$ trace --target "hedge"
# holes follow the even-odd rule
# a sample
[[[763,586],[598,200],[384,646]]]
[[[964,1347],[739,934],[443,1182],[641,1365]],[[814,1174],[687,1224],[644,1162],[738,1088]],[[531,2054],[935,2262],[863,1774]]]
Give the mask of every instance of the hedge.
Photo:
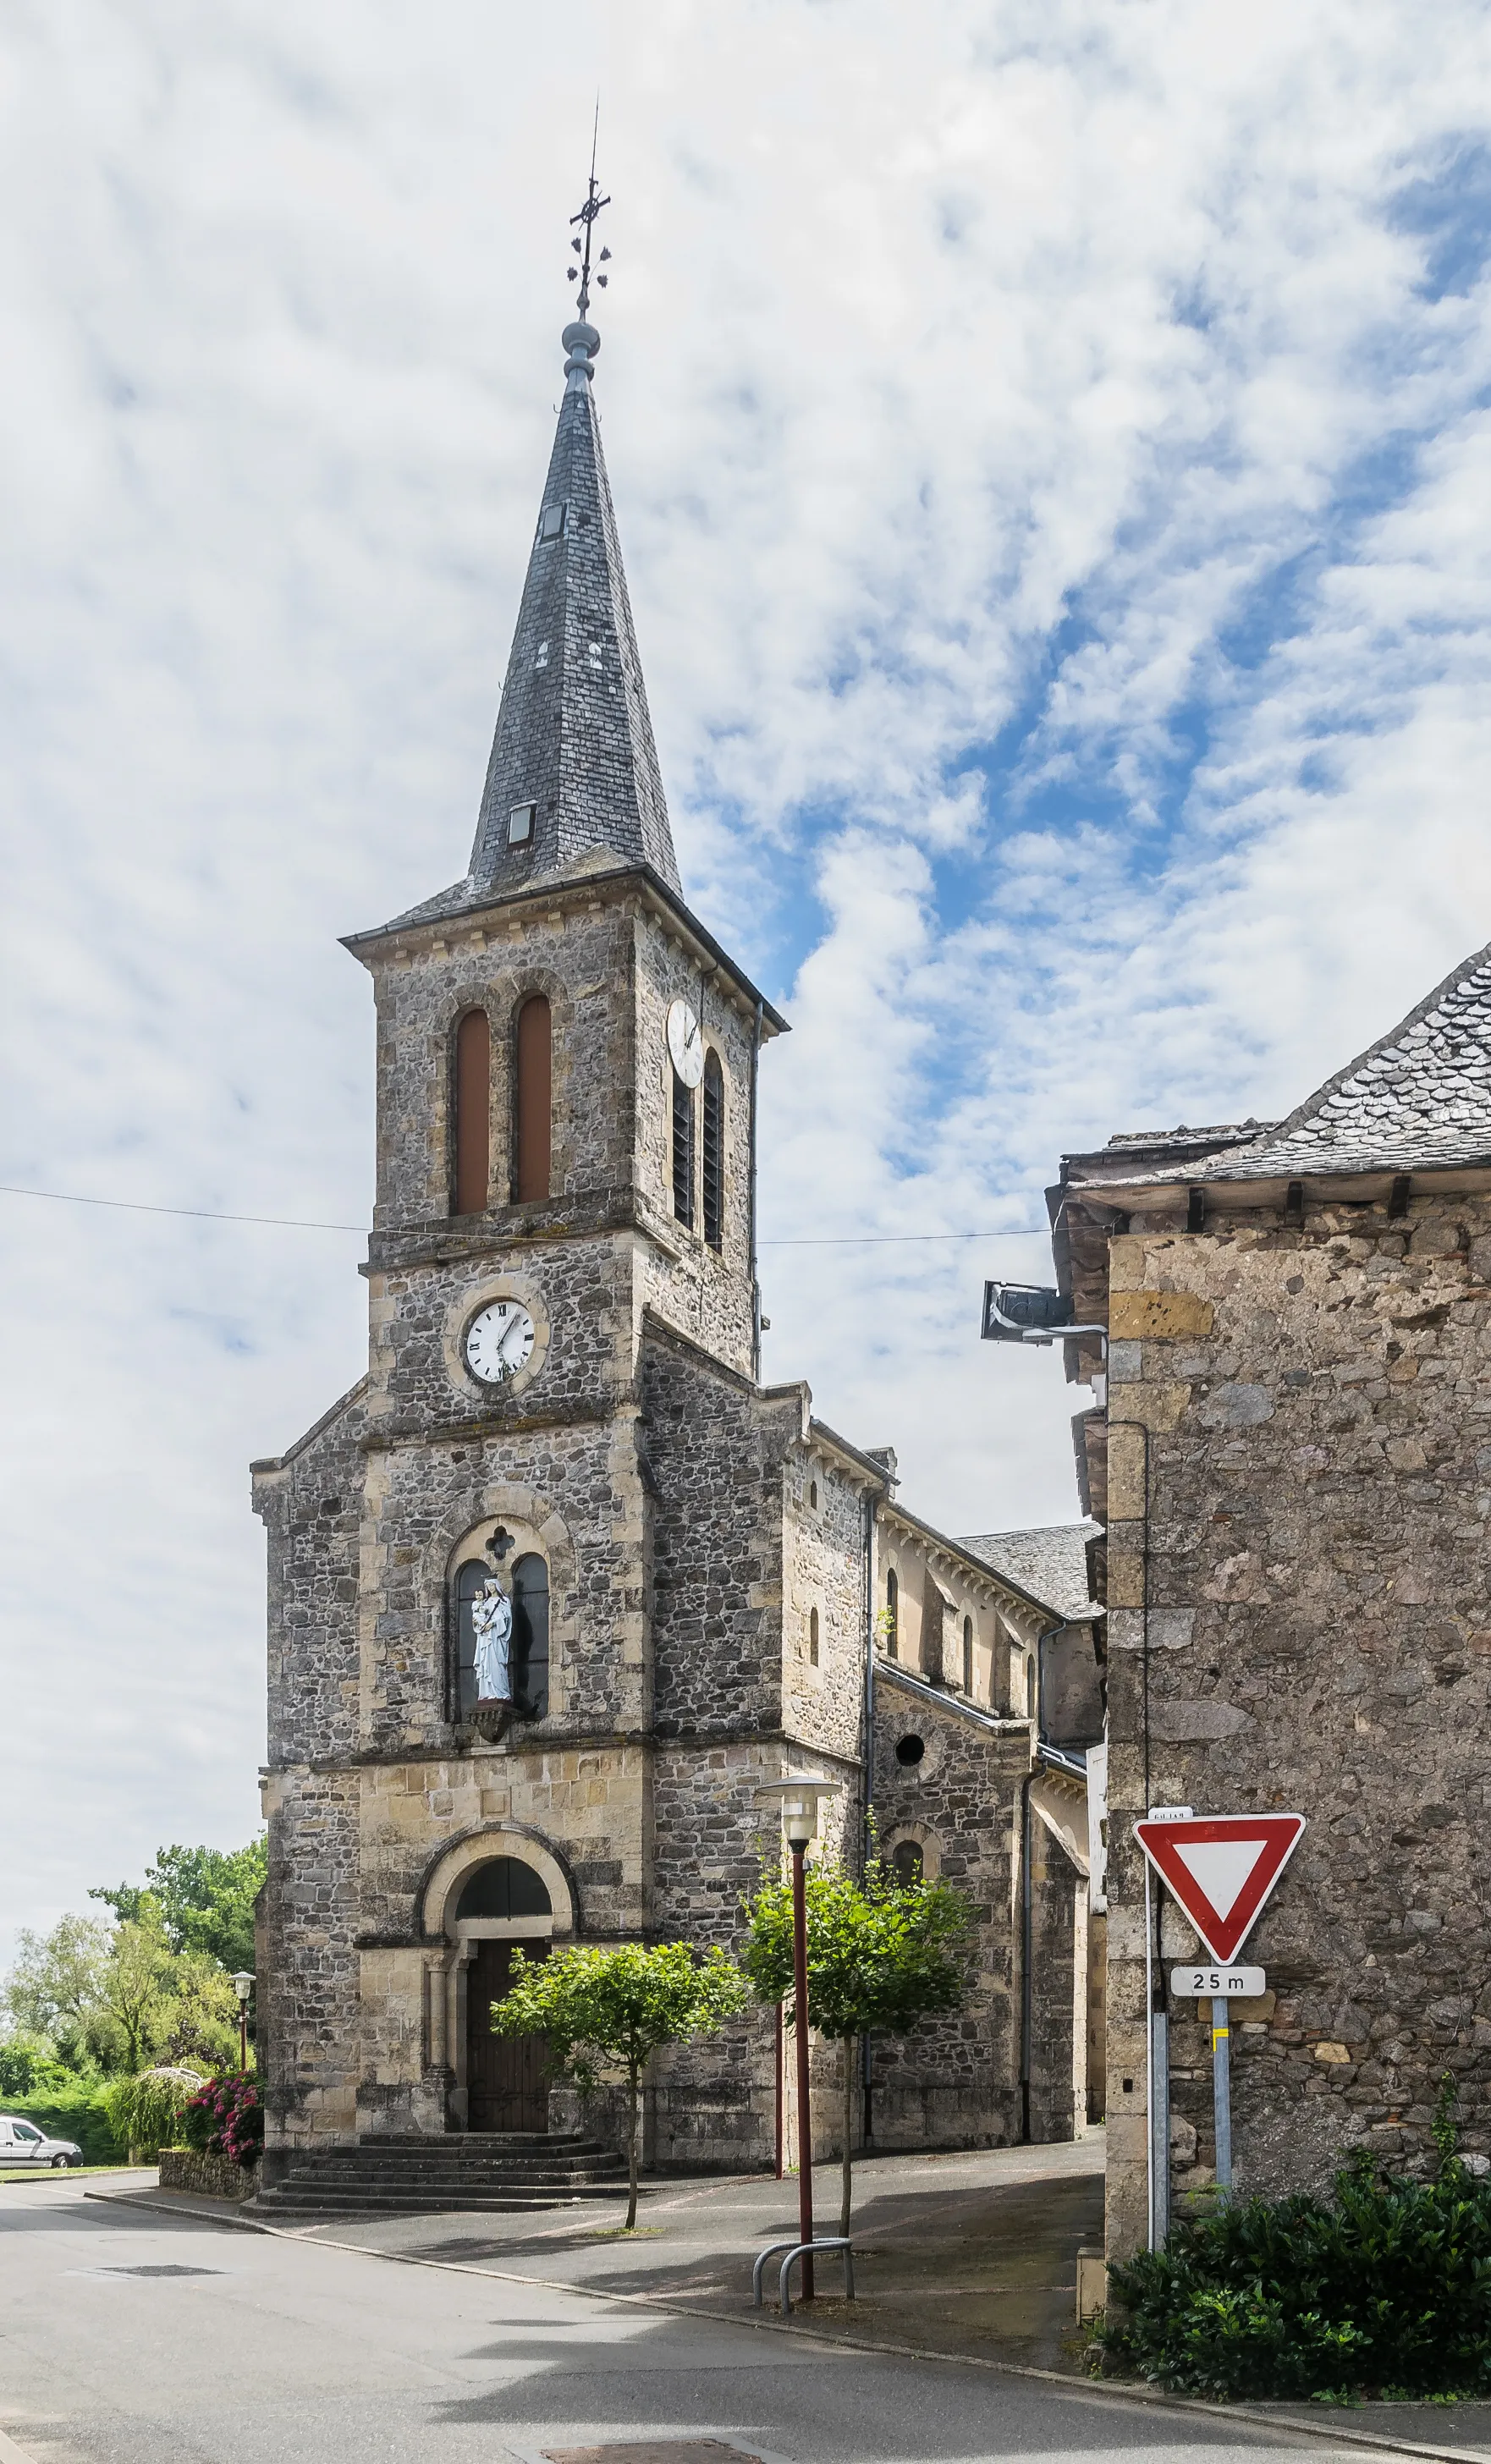
[[[77,2089],[65,2089],[4,2101],[5,2114],[29,2121],[50,2137],[74,2141],[82,2147],[84,2164],[106,2165],[124,2162],[128,2152],[119,2145],[106,2106],[104,2090],[80,2085]]]

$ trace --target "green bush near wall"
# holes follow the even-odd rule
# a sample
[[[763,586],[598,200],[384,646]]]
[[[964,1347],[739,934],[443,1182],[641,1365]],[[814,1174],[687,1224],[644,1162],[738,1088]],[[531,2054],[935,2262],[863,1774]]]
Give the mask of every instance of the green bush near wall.
[[[1475,2176],[1456,2153],[1453,2079],[1447,2075],[1434,2121],[1439,2166],[1429,2181],[1384,2175],[1362,2156],[1335,2176],[1333,2195],[1221,2201],[1212,2215],[1175,2225],[1165,2247],[1109,2271],[1109,2284],[1124,2306],[1100,2331],[1099,2343],[1109,2359],[1176,2391],[1225,2399],[1479,2397],[1491,2395],[1491,2179]]]
[[[83,2150],[83,2162],[89,2165],[107,2165],[123,2162],[128,2152],[119,2145],[106,2108],[104,2090],[82,2086],[75,2090],[62,2089],[26,2098],[5,2100],[0,2107],[8,2115],[28,2120],[48,2136],[77,2142]]]

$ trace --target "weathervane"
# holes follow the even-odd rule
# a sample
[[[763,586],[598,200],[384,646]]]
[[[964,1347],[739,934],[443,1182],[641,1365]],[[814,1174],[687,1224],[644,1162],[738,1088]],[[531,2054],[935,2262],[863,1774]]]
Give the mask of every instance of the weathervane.
[[[571,249],[582,260],[579,267],[568,268],[568,280],[581,283],[576,305],[581,319],[587,319],[590,300],[592,231],[596,217],[610,202],[609,196],[599,195],[596,174],[596,150],[598,136],[599,103],[597,99],[587,199],[578,212],[570,218],[571,226],[582,225],[582,235],[572,238]],[[603,246],[599,253],[598,265],[603,265],[610,259],[611,252]],[[598,272],[595,277],[598,288],[606,288],[608,277],[604,272]]]

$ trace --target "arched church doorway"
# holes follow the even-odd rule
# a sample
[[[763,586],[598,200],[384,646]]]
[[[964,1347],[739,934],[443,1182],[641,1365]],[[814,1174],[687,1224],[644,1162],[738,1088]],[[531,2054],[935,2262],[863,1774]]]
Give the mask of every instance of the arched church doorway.
[[[465,2051],[466,2121],[468,2130],[478,2132],[545,2132],[548,2125],[547,2039],[540,2035],[494,2036],[491,2027],[491,2005],[504,1999],[513,1987],[515,1951],[530,1959],[547,1959],[552,1946],[553,1910],[543,1880],[529,1864],[502,1856],[476,1866],[467,1878],[454,1912],[454,1928],[469,1955],[465,1965],[466,2036]]]

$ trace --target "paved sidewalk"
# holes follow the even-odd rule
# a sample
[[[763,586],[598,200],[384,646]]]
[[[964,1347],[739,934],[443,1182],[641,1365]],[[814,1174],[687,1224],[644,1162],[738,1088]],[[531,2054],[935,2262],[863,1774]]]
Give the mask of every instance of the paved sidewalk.
[[[1104,2141],[1096,2134],[1078,2144],[933,2157],[881,2157],[857,2167],[853,2234],[858,2299],[851,2305],[842,2299],[842,2269],[832,2258],[820,2258],[814,2329],[862,2340],[1078,2372],[1081,2343],[1074,2330],[1077,2247],[1102,2237]],[[642,2203],[636,2237],[623,2234],[617,2211],[522,2216],[452,2214],[335,2222],[302,2229],[300,2237],[471,2266],[607,2293],[647,2294],[712,2313],[749,2316],[754,2255],[767,2243],[797,2234],[797,2182],[738,2179],[651,2184]],[[837,2232],[840,2172],[834,2165],[815,2169],[815,2214],[821,2231]]]

